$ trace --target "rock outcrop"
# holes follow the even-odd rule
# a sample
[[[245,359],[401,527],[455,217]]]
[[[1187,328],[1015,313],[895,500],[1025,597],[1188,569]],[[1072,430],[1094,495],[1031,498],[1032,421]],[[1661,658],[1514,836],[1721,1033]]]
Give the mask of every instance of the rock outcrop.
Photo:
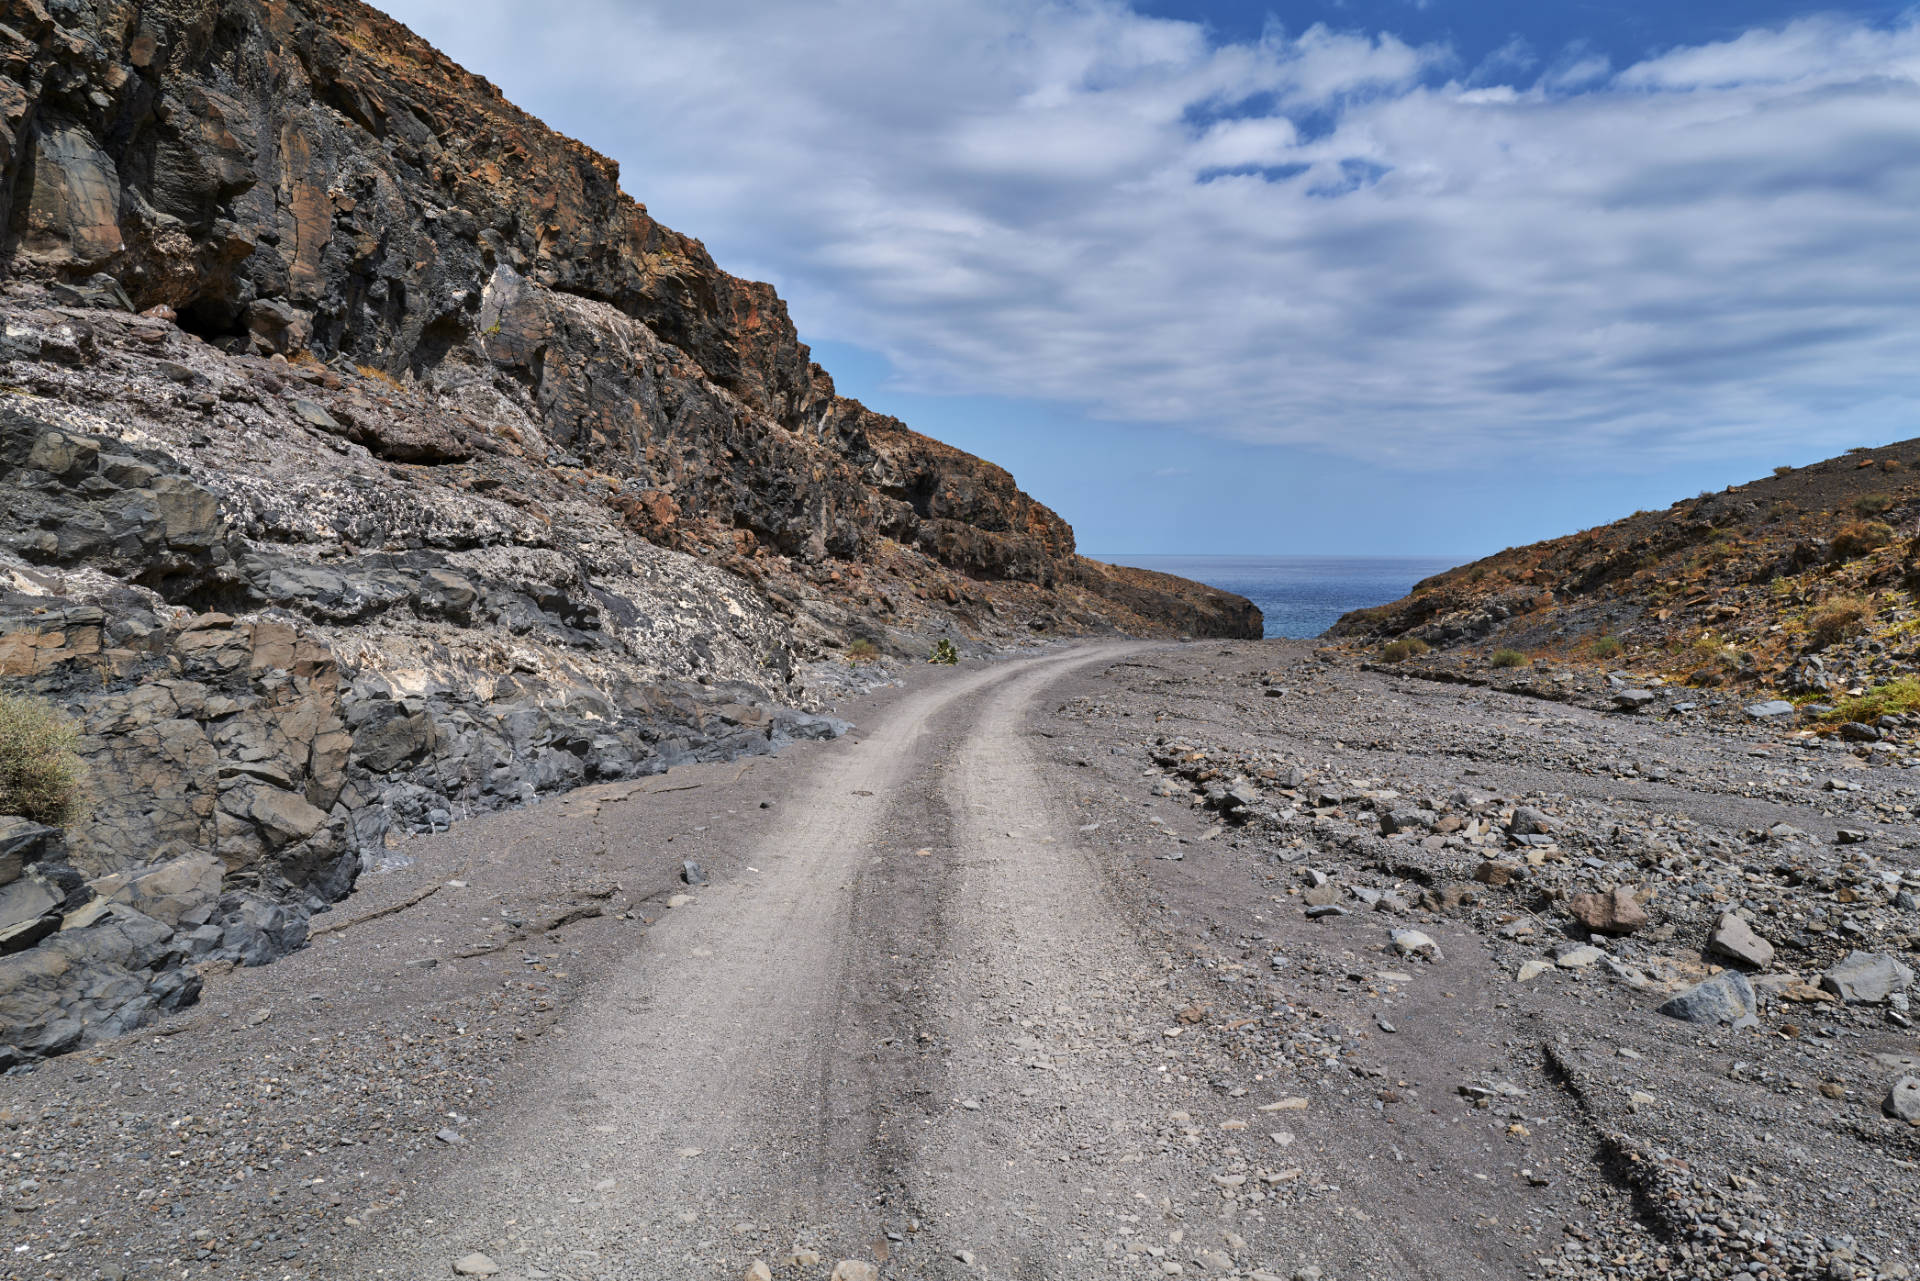
[[[1078,558],[1069,526],[997,468],[835,394],[770,287],[736,279],[621,191],[613,162],[548,130],[388,18],[350,0],[0,0],[0,194],[9,212],[0,266],[0,688],[45,700],[74,722],[89,771],[87,815],[62,834],[4,819],[0,843],[0,1060],[56,1053],[192,999],[208,962],[264,963],[304,940],[307,922],[413,834],[590,781],[754,752],[844,728],[821,712],[840,648],[858,638],[886,650],[1085,632],[1259,636],[1259,612],[1238,596]]]

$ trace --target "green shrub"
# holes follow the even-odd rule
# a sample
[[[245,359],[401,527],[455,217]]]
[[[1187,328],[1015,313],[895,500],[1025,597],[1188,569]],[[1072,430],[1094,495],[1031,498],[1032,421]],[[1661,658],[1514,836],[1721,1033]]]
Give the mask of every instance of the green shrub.
[[[1509,648],[1502,648],[1494,651],[1489,658],[1490,665],[1496,668],[1514,668],[1524,666],[1528,661],[1527,656],[1520,651]]]
[[[1390,642],[1382,651],[1382,656],[1385,661],[1397,663],[1430,652],[1430,646],[1420,638],[1406,637]]]
[[[1876,521],[1853,521],[1844,526],[1834,538],[1831,545],[1833,554],[1837,559],[1852,559],[1887,545],[1894,539],[1894,531],[1888,524]]]
[[[1843,701],[1823,718],[1833,723],[1857,722],[1870,723],[1882,715],[1920,711],[1920,677],[1908,676],[1870,688],[1864,695]]]
[[[1590,652],[1596,659],[1609,659],[1619,656],[1624,650],[1624,645],[1617,637],[1610,635],[1602,635],[1594,640],[1590,646]]]
[[[1815,646],[1824,648],[1861,633],[1873,612],[1872,602],[1860,597],[1842,597],[1829,601],[1808,617],[1809,638]]]
[[[0,695],[0,814],[14,815],[52,826],[66,826],[82,815],[81,787],[85,768],[74,753],[75,731],[67,721],[53,710],[29,699]]]
[[[934,645],[928,660],[929,663],[943,665],[955,665],[959,660],[959,656],[951,641],[946,639],[942,639]]]
[[[877,661],[880,656],[880,649],[871,639],[860,638],[848,643],[845,652],[849,663],[869,663]]]
[[[1896,500],[1892,495],[1883,493],[1865,494],[1855,499],[1852,506],[1855,513],[1864,517],[1882,514],[1894,506]]]

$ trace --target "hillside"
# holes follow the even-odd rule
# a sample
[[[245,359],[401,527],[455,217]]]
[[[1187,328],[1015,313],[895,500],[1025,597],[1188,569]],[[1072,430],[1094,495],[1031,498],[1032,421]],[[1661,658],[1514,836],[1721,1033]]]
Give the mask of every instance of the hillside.
[[[1364,649],[1406,639],[1409,668],[1497,674],[1539,666],[1603,672],[1612,669],[1741,698],[1780,696],[1816,708],[1810,716],[1830,724],[1920,705],[1901,681],[1915,672],[1920,621],[1912,590],[1919,579],[1920,441],[1906,441],[1797,468],[1553,540],[1501,552],[1420,582],[1405,599],[1345,616],[1329,635]]]
[[[590,781],[629,778],[845,730],[822,711],[841,689],[869,680],[848,657],[920,659],[938,638],[967,650],[1077,633],[1259,636],[1259,612],[1238,596],[1078,558],[1072,529],[998,468],[836,394],[769,286],[736,279],[621,191],[614,163],[549,130],[396,23],[351,0],[181,0],[96,6],[3,0],[0,24],[0,196],[9,208],[0,303],[0,694],[25,696],[71,723],[89,776],[83,810],[59,829],[15,815],[0,824],[0,1064],[68,1049],[193,999],[206,965],[265,962],[303,942],[309,920],[415,836]]]

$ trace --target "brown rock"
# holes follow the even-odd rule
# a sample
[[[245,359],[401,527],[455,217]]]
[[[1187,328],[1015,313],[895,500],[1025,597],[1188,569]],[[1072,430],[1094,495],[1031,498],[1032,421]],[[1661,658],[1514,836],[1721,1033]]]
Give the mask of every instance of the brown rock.
[[[1329,880],[1325,883],[1307,888],[1302,895],[1302,902],[1308,906],[1329,906],[1337,903],[1341,897],[1339,886]]]
[[[1633,889],[1620,886],[1614,890],[1573,896],[1567,904],[1570,914],[1590,930],[1601,933],[1621,935],[1633,933],[1649,924],[1649,918],[1641,901]]]
[[[33,139],[33,169],[22,221],[21,249],[41,261],[69,263],[82,268],[100,265],[124,247],[119,223],[120,179],[113,162],[84,127],[43,116]]]
[[[1494,860],[1483,860],[1476,869],[1474,875],[1476,881],[1494,887],[1504,887],[1512,882],[1519,870],[1516,865]]]

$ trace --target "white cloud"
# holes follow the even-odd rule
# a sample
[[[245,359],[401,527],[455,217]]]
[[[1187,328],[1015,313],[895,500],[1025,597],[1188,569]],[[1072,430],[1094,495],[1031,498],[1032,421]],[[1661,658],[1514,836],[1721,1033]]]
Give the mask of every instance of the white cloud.
[[[622,160],[625,185],[668,223],[704,239],[728,269],[774,281],[806,334],[883,351],[916,390],[1047,398],[1105,416],[1365,453],[1410,464],[1574,452],[1603,467],[1626,460],[1903,434],[1920,398],[1920,235],[1920,24],[1875,28],[1822,18],[1671,53],[1619,70],[1573,51],[1533,79],[1534,54],[1516,43],[1465,75],[1450,50],[1323,28],[1219,44],[1197,25],[1144,17],[1115,0],[793,0],[784,4],[397,0],[388,7],[521,102]]]

